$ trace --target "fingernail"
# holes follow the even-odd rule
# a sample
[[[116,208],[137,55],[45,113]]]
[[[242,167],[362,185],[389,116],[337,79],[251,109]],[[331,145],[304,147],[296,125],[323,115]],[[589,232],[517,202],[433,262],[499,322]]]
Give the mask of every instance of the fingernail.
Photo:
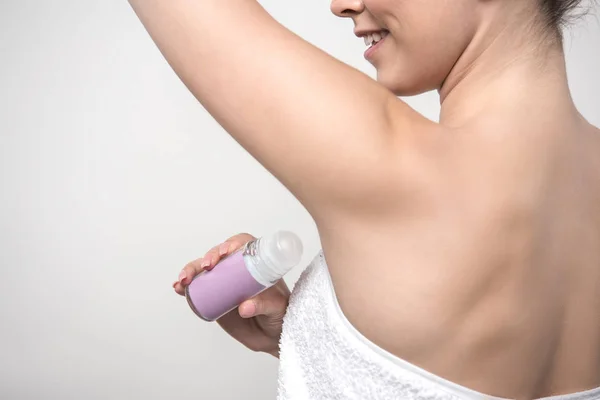
[[[172,285],[173,288],[177,287],[176,286],[178,282],[179,284],[179,281],[175,281]]]
[[[184,282],[182,281],[186,278],[186,274],[185,271],[182,270],[179,275],[178,280],[178,282]]]
[[[204,260],[203,262],[202,260],[201,267],[204,268],[208,268],[206,267],[210,266],[210,260]]]

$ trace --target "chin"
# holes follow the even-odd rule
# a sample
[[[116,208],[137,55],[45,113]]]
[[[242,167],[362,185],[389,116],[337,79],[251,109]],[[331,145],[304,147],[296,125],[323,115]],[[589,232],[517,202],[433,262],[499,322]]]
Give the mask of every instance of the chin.
[[[402,68],[398,68],[393,71],[382,69],[377,69],[377,81],[397,96],[402,97],[407,97],[422,94],[439,88],[440,83],[433,79],[428,79],[422,75],[400,72]]]

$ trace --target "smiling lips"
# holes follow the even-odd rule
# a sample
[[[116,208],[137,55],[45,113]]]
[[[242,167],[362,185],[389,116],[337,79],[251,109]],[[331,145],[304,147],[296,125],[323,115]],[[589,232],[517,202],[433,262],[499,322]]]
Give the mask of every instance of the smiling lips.
[[[389,31],[385,30],[379,31],[374,31],[357,34],[357,36],[364,38],[365,44],[370,47],[365,51],[364,56],[367,60],[370,60],[371,56],[389,34]]]
[[[370,46],[377,44],[380,41],[387,36],[389,32],[384,30],[377,32],[369,33],[364,36],[365,45]]]

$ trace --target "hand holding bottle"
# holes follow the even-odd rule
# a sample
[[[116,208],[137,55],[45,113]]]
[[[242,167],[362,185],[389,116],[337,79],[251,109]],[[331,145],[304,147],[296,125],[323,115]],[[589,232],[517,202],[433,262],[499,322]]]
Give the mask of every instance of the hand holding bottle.
[[[283,320],[289,300],[290,292],[284,281],[280,279],[276,284],[263,291],[253,298],[244,301],[236,308],[216,320],[226,332],[251,350],[265,352],[278,357],[278,346]],[[181,295],[185,295],[186,289],[195,277],[204,271],[210,271],[223,259],[236,252],[250,242],[256,240],[254,236],[243,233],[234,236],[209,250],[204,257],[188,263],[181,272],[178,281],[173,284],[175,291]]]

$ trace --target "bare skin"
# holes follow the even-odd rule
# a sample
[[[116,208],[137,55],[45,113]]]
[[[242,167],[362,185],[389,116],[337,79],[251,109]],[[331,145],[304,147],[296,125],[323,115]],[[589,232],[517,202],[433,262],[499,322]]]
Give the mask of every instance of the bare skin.
[[[575,392],[600,386],[600,256],[600,173],[598,132],[589,128],[569,131],[550,155],[555,161],[549,163],[540,148],[550,143],[514,138],[510,149],[485,140],[478,142],[469,137],[482,130],[459,133],[468,138],[470,150],[447,158],[431,150],[439,165],[432,171],[429,162],[422,168],[430,171],[425,185],[415,188],[413,201],[397,200],[404,205],[394,210],[363,210],[364,218],[334,218],[319,230],[341,307],[351,322],[366,336],[381,347],[444,378],[484,393],[501,397],[528,399]],[[489,128],[487,135],[502,135],[504,144],[505,131]],[[553,134],[550,129],[533,133],[533,138]],[[537,171],[523,167],[537,164]]]
[[[385,26],[392,32],[372,62],[378,70],[380,84],[330,58],[280,27],[250,0],[188,2],[183,0],[131,0],[132,5],[177,73],[211,114],[301,201],[315,220],[341,308],[357,329],[376,344],[410,362],[451,381],[492,396],[527,399],[570,393],[600,387],[600,131],[578,114],[569,94],[562,50],[557,44],[528,43],[531,33],[506,4],[498,1],[474,2],[478,14],[465,16],[467,26],[452,44],[458,51],[439,59],[439,66],[450,61],[449,71],[430,71],[423,77],[420,70],[394,64],[401,48],[394,26],[393,0],[333,1],[332,8],[338,15],[352,18],[357,27]],[[437,87],[443,105],[439,124],[430,123],[394,96]],[[244,50],[257,37],[269,37],[273,59],[262,60]],[[288,293],[282,288],[267,315],[280,322]],[[178,293],[202,267],[189,265],[174,287]],[[277,355],[267,339],[262,346],[248,346]],[[203,32],[217,32],[218,45],[204,39]],[[415,76],[407,84],[394,74],[403,67],[403,76]],[[407,7],[425,7],[426,2],[400,2]],[[313,101],[316,92],[326,95],[322,103]],[[239,341],[250,343],[243,335],[233,334]],[[230,73],[243,64],[245,73]],[[468,10],[470,0],[459,1]]]
[[[281,280],[274,285],[253,298],[243,302],[237,309],[231,311],[217,320],[218,324],[230,335],[251,350],[270,354],[279,358],[279,339],[282,332],[283,319],[286,313],[290,295],[290,291],[285,282]],[[213,270],[219,261],[240,249],[248,242],[256,238],[248,233],[240,233],[213,247],[202,257],[187,264],[180,273],[178,280],[173,283],[173,287],[180,296],[185,296],[185,289],[191,282],[194,277],[204,271]]]

